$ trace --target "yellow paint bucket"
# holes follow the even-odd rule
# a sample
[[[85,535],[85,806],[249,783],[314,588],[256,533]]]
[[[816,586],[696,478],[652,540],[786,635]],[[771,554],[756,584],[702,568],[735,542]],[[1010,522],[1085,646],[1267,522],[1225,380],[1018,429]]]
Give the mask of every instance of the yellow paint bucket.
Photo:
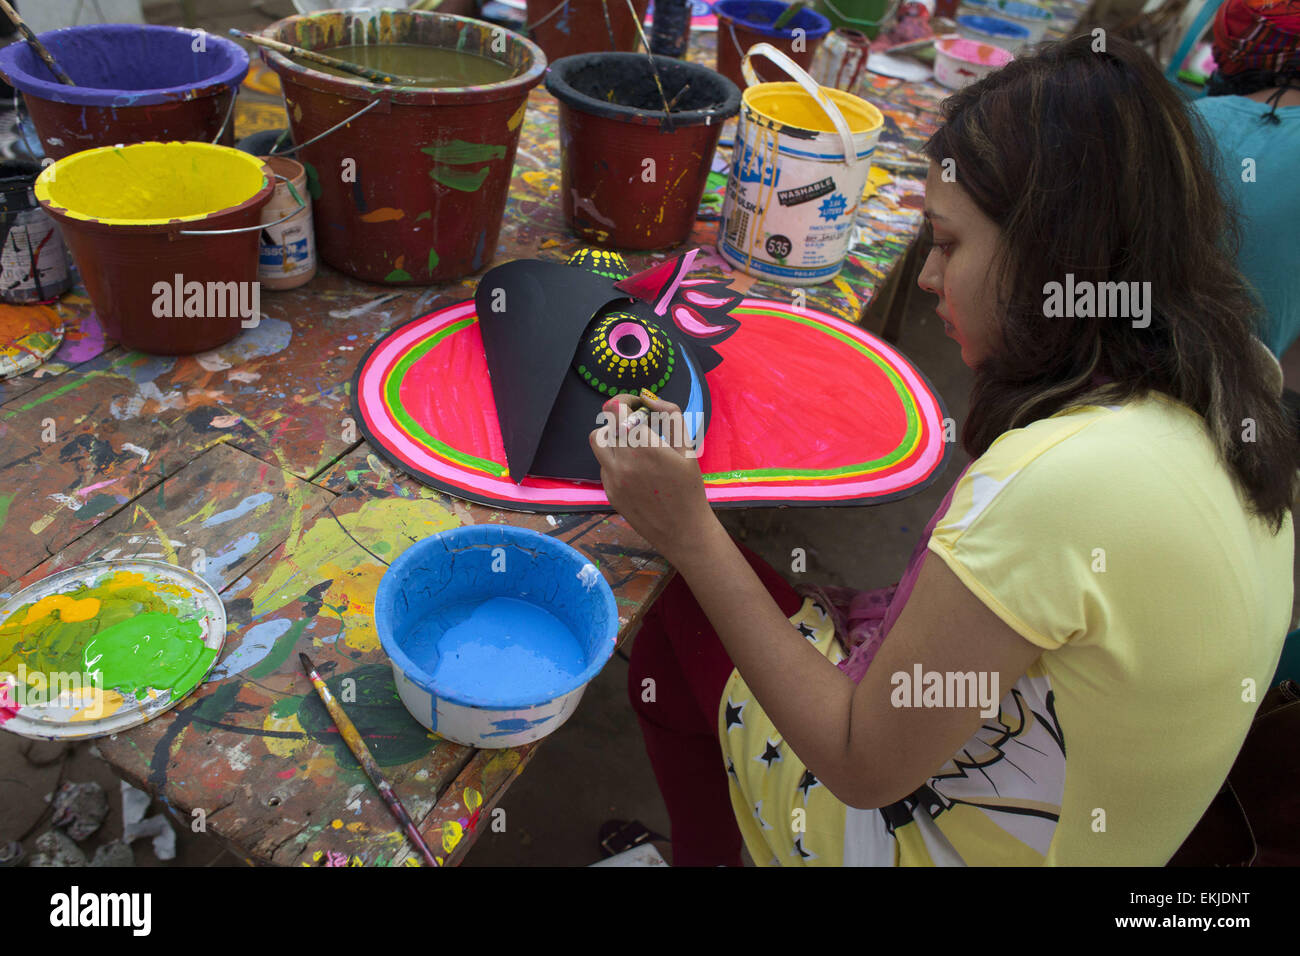
[[[828,281],[838,274],[852,238],[854,222],[883,122],[882,113],[869,103],[847,92],[819,86],[805,71],[774,47],[757,43],[746,56],[742,67],[750,86],[744,91],[719,232],[718,251],[730,264],[762,279],[800,287]],[[759,53],[781,66],[795,82],[758,83],[749,58]]]
[[[274,181],[260,159],[234,149],[197,142],[173,142],[96,148],[67,156],[47,168],[36,181],[35,194],[44,209],[60,223],[93,304],[109,335],[126,347],[159,354],[187,354],[208,350],[229,341],[244,327],[256,326],[261,311],[257,275],[261,210],[271,198]]]

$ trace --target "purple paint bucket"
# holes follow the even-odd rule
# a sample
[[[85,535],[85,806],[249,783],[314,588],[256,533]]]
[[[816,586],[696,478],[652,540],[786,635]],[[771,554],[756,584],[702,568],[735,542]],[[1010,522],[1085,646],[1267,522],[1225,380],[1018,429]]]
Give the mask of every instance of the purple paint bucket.
[[[213,141],[223,129],[222,144],[233,144],[233,105],[237,90],[249,67],[248,54],[234,42],[202,31],[150,25],[107,24],[75,27],[45,32],[38,37],[77,85],[61,85],[27,43],[14,43],[0,51],[0,75],[21,91],[47,156],[57,159],[89,148],[152,141]]]

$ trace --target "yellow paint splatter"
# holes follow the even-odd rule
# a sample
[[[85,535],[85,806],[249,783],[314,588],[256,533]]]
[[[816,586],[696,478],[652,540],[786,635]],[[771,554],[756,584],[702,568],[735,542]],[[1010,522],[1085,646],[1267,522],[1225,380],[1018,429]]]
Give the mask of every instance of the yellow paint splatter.
[[[302,736],[296,737],[286,737],[268,736],[263,738],[263,742],[269,752],[284,759],[290,759],[310,742],[296,714],[281,718],[268,714],[263,723],[263,729],[268,732],[297,734]]]
[[[836,287],[848,300],[848,309],[836,309],[842,316],[853,322],[858,320],[861,310],[858,299],[853,289],[842,276],[837,275],[833,280]]]
[[[116,690],[104,691],[96,687],[82,688],[82,694],[91,696],[91,702],[81,709],[74,711],[70,719],[77,722],[91,720],[96,720],[112,715],[124,705],[125,701],[122,695]]]
[[[64,594],[53,594],[40,599],[29,609],[23,623],[30,624],[50,615],[57,610],[61,621],[68,622],[78,622],[92,619],[100,609],[100,599],[90,597],[79,600],[75,600]]]
[[[445,852],[451,853],[463,837],[463,828],[459,822],[450,819],[443,824],[442,846]]]
[[[507,123],[508,130],[513,131],[522,123],[526,112],[527,102],[526,97],[516,111],[509,119]]]
[[[369,223],[378,223],[401,220],[405,215],[404,210],[398,209],[391,207],[381,207],[363,215],[359,218],[364,222]]]
[[[358,546],[357,541],[391,562],[413,543],[438,532],[459,526],[461,522],[437,500],[391,498],[367,500],[355,513],[338,515],[337,523],[330,513],[321,513],[302,534],[293,549],[286,547],[284,557],[277,562],[272,572],[253,595],[253,613],[260,615],[275,611],[298,599],[304,591],[304,579],[316,581],[339,577],[346,568],[349,574],[344,584],[333,589],[319,615],[339,617],[347,623],[372,614],[375,591],[384,567]],[[358,623],[373,635],[373,620]]]
[[[335,819],[330,824],[332,828],[337,829],[341,829],[343,826],[343,821],[340,819]]]
[[[366,823],[358,821],[346,825],[347,830],[354,833],[364,833],[369,832],[369,828]]]
[[[501,773],[510,773],[520,766],[521,758],[514,749],[496,751],[484,767],[483,774],[484,778]]]
[[[471,813],[481,807],[483,802],[482,795],[476,790],[472,788],[466,788],[463,795],[466,809]]]

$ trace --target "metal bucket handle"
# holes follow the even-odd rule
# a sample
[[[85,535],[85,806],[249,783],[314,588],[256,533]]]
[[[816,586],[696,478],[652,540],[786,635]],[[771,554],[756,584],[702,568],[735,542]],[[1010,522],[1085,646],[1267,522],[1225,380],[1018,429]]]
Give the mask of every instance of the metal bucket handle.
[[[297,192],[288,178],[279,174],[272,172],[273,177],[290,185],[290,193],[298,203],[297,207],[288,214],[272,222],[237,228],[217,230],[176,230],[171,234],[173,238],[180,236],[229,235],[258,230],[281,224],[294,217],[306,207],[306,202]]]
[[[372,101],[346,119],[304,143],[285,150],[273,149],[269,155],[280,156],[287,156],[317,142],[341,128],[349,124],[371,110],[387,101],[383,97]]]
[[[748,86],[758,85],[760,81],[750,61],[753,55],[762,55],[781,68],[807,92],[811,95],[831,121],[841,139],[846,163],[851,166],[857,163],[857,152],[849,125],[839,108],[820,85],[804,70],[783,52],[767,43],[758,43],[751,47],[742,60],[741,67]]]

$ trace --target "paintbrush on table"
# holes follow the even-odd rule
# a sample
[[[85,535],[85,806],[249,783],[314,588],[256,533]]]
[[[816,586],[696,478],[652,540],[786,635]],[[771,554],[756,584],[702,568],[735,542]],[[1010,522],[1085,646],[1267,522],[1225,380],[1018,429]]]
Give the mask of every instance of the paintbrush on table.
[[[312,662],[305,653],[300,653],[300,662],[344,740],[346,744],[414,845],[421,853],[429,866],[439,866],[438,862],[421,836],[411,817],[382,773],[354,725],[316,671]]]
[[[72,86],[76,85],[67,73],[57,64],[48,50],[40,41],[31,29],[7,0],[0,0],[0,9],[23,35],[25,40],[62,84]]]

